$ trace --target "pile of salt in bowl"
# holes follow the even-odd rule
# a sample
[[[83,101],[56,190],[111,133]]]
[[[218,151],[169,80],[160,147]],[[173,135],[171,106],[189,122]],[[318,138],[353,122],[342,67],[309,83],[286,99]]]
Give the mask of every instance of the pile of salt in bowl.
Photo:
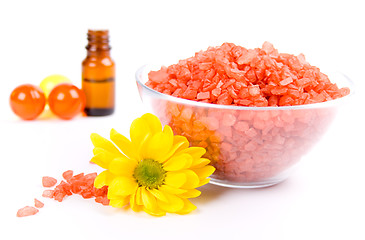
[[[197,52],[194,56],[167,67],[163,67],[159,70],[149,72],[147,86],[159,92],[181,98],[199,102],[234,106],[255,107],[255,110],[245,110],[206,108],[202,106],[187,105],[165,100],[153,100],[152,106],[154,111],[164,124],[170,125],[175,133],[187,137],[191,145],[204,147],[207,151],[204,157],[209,158],[216,170],[212,177],[219,179],[242,183],[264,182],[276,178],[300,160],[301,156],[305,154],[321,136],[333,118],[335,111],[329,108],[273,111],[259,107],[274,107],[278,109],[282,106],[292,106],[318,103],[340,98],[351,93],[349,88],[340,88],[329,80],[328,76],[321,72],[319,68],[310,65],[305,59],[303,54],[296,55],[281,53],[266,41],[261,48],[249,49],[230,43],[225,43],[218,47],[211,47],[204,51]]]
[[[189,58],[167,67],[163,67],[158,71],[152,71],[148,74],[149,79],[146,85],[159,92],[177,97],[196,101],[216,104],[260,107],[273,106],[285,106],[300,105],[327,101],[345,96],[351,91],[347,88],[338,88],[336,84],[331,83],[327,75],[321,72],[320,69],[307,63],[303,54],[295,55],[278,52],[271,43],[265,42],[261,48],[249,49],[230,43],[225,43],[218,47],[211,47],[204,51],[197,52],[194,57]]]

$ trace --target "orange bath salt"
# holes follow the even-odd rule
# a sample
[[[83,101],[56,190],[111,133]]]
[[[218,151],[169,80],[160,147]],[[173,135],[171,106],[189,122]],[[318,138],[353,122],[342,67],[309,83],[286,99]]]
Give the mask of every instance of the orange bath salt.
[[[44,203],[35,198],[34,201],[34,206],[37,208],[42,208],[44,205]]]
[[[53,187],[57,182],[57,180],[55,178],[47,176],[44,176],[42,179],[42,183],[43,187]]]
[[[19,217],[24,217],[34,215],[38,213],[40,211],[36,208],[31,206],[26,206],[18,210],[16,216]]]
[[[72,170],[68,170],[66,171],[62,174],[63,178],[67,181],[71,179],[73,175],[73,171]]]
[[[222,125],[225,126],[233,126],[236,122],[236,117],[232,114],[226,113],[228,114],[224,114],[222,120]]]
[[[269,106],[287,106],[308,104],[332,100],[349,94],[349,88],[338,88],[336,84],[331,83],[327,75],[323,74],[318,68],[310,65],[305,59],[303,53],[297,56],[285,53],[279,53],[271,43],[265,42],[261,48],[249,49],[230,43],[225,43],[218,47],[211,47],[204,51],[197,52],[194,56],[167,67],[163,67],[157,71],[151,71],[146,85],[158,91],[181,98],[197,101],[227,105],[254,106],[262,107]],[[270,97],[275,96],[280,96],[279,100]],[[307,96],[312,91],[316,92]]]
[[[53,198],[54,194],[54,191],[52,190],[44,190],[42,196],[43,197],[49,198]]]
[[[53,189],[47,189],[43,191],[42,197],[48,198],[52,198],[57,201],[62,202],[66,196],[69,196],[73,194],[78,194],[86,199],[90,198],[94,198],[96,203],[100,203],[104,205],[109,205],[109,200],[107,197],[108,189],[107,185],[97,190],[94,186],[94,181],[98,173],[91,173],[87,174],[81,173],[73,176],[73,170],[66,170],[62,175],[66,181],[61,180],[61,182]],[[17,217],[21,217],[33,215],[39,212],[38,208],[43,208],[45,204],[34,197],[34,206],[36,207],[27,206],[18,210]],[[42,180],[44,187],[54,186],[57,181],[54,177],[43,177]]]
[[[62,175],[66,181],[61,180],[61,182],[52,190],[45,190],[42,196],[55,199],[57,201],[62,202],[66,196],[70,196],[74,194],[78,194],[82,196],[82,197],[86,199],[93,198],[98,202],[103,203],[101,204],[107,205],[107,186],[97,190],[94,186],[94,181],[98,173],[91,173],[87,174],[81,173],[73,176],[73,170],[66,170]],[[98,200],[95,198],[98,197]]]
[[[211,47],[204,51],[197,52],[194,56],[167,67],[163,67],[157,71],[151,71],[146,85],[154,90],[177,97],[205,103],[249,107],[254,107],[253,110],[242,108],[235,110],[222,108],[218,109],[214,107],[210,108],[162,101],[153,103],[154,110],[164,124],[170,125],[175,133],[187,137],[191,145],[205,147],[207,152],[204,157],[209,158],[216,169],[214,178],[239,182],[251,183],[256,181],[263,182],[276,177],[282,172],[295,164],[300,158],[313,145],[330,122],[336,110],[329,108],[287,110],[279,107],[310,104],[330,101],[350,94],[350,88],[340,88],[335,84],[318,68],[309,64],[303,54],[296,55],[281,53],[266,41],[261,48],[249,49],[230,43],[225,43],[217,47]],[[260,110],[260,107],[273,107],[279,110]]]

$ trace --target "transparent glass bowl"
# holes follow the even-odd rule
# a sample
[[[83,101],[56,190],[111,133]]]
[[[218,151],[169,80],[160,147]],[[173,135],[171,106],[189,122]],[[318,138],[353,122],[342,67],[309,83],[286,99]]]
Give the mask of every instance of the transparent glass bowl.
[[[351,91],[350,95],[328,102],[297,106],[279,107],[254,107],[232,106],[204,103],[178,98],[155,91],[144,84],[148,81],[148,72],[159,69],[147,65],[140,68],[136,73],[137,86],[142,100],[151,112],[158,116],[163,124],[170,124],[175,134],[186,136],[191,145],[204,147],[207,151],[204,157],[208,158],[216,169],[211,178],[211,183],[223,186],[241,188],[256,188],[274,185],[286,179],[293,167],[318,141],[325,132],[337,113],[338,109],[353,93],[353,83],[344,75],[340,74],[330,75],[330,79],[341,87],[348,86]]]

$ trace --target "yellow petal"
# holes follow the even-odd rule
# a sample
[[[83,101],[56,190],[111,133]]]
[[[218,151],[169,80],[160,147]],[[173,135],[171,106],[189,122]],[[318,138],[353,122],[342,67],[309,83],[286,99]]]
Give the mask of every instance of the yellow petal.
[[[184,207],[179,211],[175,213],[180,214],[187,214],[196,209],[197,207],[190,202],[189,200],[185,199],[183,199],[184,203]]]
[[[130,136],[132,144],[134,145],[137,150],[139,149],[142,144],[145,140],[148,135],[151,135],[151,131],[147,121],[145,119],[141,118],[136,118],[132,123],[130,129]]]
[[[152,159],[159,162],[163,162],[166,158],[167,155],[172,147],[173,141],[172,137],[170,135],[163,132],[158,132],[150,137],[146,142],[146,143],[141,150],[141,157],[144,159]]]
[[[177,153],[184,150],[185,149],[189,147],[189,142],[186,137],[179,135],[175,135],[173,139],[173,144],[174,146],[178,146],[178,148],[174,151]]]
[[[174,156],[172,157],[162,165],[165,171],[176,171],[190,167],[191,163],[192,163],[192,159],[191,155],[187,154],[179,154],[181,155]]]
[[[137,159],[138,155],[136,154],[137,152],[137,150],[130,140],[121,134],[116,131],[115,129],[111,129],[110,136],[110,138],[124,154],[128,157],[132,159]]]
[[[166,214],[166,212],[158,208],[157,208],[154,210],[153,211],[146,208],[146,207],[142,209],[144,210],[144,211],[149,214],[153,216],[159,217],[161,216],[165,216]]]
[[[200,168],[205,166],[210,163],[210,160],[206,158],[197,158],[195,159],[194,159],[192,163],[191,168]]]
[[[158,210],[156,198],[147,190],[145,189],[147,188],[142,188],[141,192],[142,200],[144,206],[151,211],[155,211],[157,208]]]
[[[114,176],[107,170],[106,170],[97,175],[97,176],[94,181],[94,184],[95,188],[100,188],[106,185],[108,186],[113,178]]]
[[[133,211],[138,212],[144,208],[140,205],[136,204],[136,194],[132,194],[130,198],[130,206]]]
[[[106,139],[95,133],[92,133],[90,137],[93,144],[96,147],[102,148],[112,153],[116,154],[120,154],[120,151],[115,147],[113,143]]]
[[[117,195],[112,192],[113,191],[108,191],[107,193],[107,197],[109,200],[114,199],[116,199],[125,198],[126,196]]]
[[[137,205],[143,205],[142,196],[142,188],[144,187],[138,187],[138,188],[135,195],[135,201]]]
[[[128,197],[124,197],[120,198],[110,199],[109,205],[116,208],[121,208],[128,204],[128,203],[130,199],[129,195]]]
[[[95,154],[90,161],[105,169],[108,169],[108,166],[111,159],[107,158],[106,154],[102,152]]]
[[[172,213],[180,211],[184,206],[184,202],[181,198],[171,194],[165,193],[166,197],[167,197],[168,203],[158,200],[157,201],[158,206],[164,211]]]
[[[157,197],[155,198],[165,202],[169,202],[168,201],[166,197],[163,193],[163,192],[157,189],[146,189],[155,197]]]
[[[99,147],[95,147],[93,150],[93,154],[96,155],[100,153],[104,153],[108,156],[107,157],[111,159],[117,157],[124,155],[119,152],[117,153],[113,153],[103,148]]]
[[[190,154],[194,159],[197,159],[202,157],[206,152],[205,148],[199,147],[190,147],[188,148],[183,150],[182,152]]]
[[[197,168],[195,169],[194,167],[193,171],[198,175],[201,180],[206,178],[210,176],[210,175],[214,173],[215,169],[214,167],[209,165],[210,166],[206,166],[201,168]]]
[[[184,189],[181,189],[169,186],[170,185],[163,185],[159,187],[159,190],[164,193],[166,192],[172,194],[179,195],[177,194],[182,194],[188,191]]]
[[[154,134],[161,131],[162,130],[162,126],[160,121],[157,116],[154,115],[150,113],[147,113],[140,117],[146,121],[150,129],[151,134]]]
[[[186,175],[186,181],[181,187],[181,188],[186,189],[191,189],[196,188],[199,184],[200,180],[198,176],[194,171],[190,170],[181,170],[183,171],[179,171]]]
[[[93,162],[103,168],[108,169],[110,161],[115,158],[118,157],[122,156],[122,154],[115,154],[108,151],[102,148],[98,147],[97,147],[93,149],[94,157],[89,161]]]
[[[174,136],[172,128],[168,125],[165,125],[163,129],[164,134],[165,134],[170,137],[173,143],[173,138]]]
[[[179,188],[186,182],[187,178],[185,174],[183,173],[167,172],[166,175],[165,180],[165,184],[170,186],[172,187]]]
[[[107,191],[114,195],[126,196],[130,195],[136,191],[138,186],[137,182],[132,178],[127,177],[123,176],[117,176],[119,177],[115,177],[111,182]]]
[[[211,178],[204,178],[206,179],[201,179],[199,183],[198,187],[200,187],[208,183],[209,183],[210,179]]]
[[[175,154],[188,147],[189,145],[189,143],[186,137],[181,136],[177,135],[173,137],[173,145],[170,150],[166,155],[165,158],[168,159]]]
[[[111,162],[110,160],[109,168],[110,172],[116,175],[123,175],[131,178],[137,165],[137,162],[124,156],[122,156],[118,158],[114,158]]]
[[[201,195],[201,192],[199,190],[193,189],[188,189],[190,190],[186,190],[188,191],[184,193],[179,195],[178,196],[182,198],[195,198]]]

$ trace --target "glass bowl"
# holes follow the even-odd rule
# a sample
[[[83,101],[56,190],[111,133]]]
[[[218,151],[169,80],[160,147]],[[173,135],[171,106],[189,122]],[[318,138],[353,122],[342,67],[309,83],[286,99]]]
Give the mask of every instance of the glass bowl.
[[[175,134],[183,135],[187,138],[192,146],[204,147],[207,151],[204,157],[208,158],[216,169],[209,182],[217,185],[240,188],[255,188],[271,186],[285,180],[294,166],[318,141],[323,135],[334,118],[339,108],[353,93],[353,84],[344,74],[329,75],[330,79],[340,87],[348,86],[351,90],[351,94],[342,98],[326,102],[305,105],[282,107],[250,107],[221,105],[197,102],[175,97],[158,92],[144,85],[148,80],[148,73],[152,70],[159,70],[153,66],[145,65],[136,72],[136,79],[139,93],[143,102],[153,114],[159,117],[162,123],[171,126]]]

